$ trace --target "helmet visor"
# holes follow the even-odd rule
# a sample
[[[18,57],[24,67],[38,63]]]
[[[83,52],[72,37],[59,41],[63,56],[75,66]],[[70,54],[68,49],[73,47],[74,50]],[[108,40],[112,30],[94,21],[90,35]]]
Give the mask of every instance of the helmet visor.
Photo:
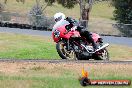
[[[56,22],[60,21],[62,18],[62,16],[61,16],[57,18],[56,17],[55,22]]]

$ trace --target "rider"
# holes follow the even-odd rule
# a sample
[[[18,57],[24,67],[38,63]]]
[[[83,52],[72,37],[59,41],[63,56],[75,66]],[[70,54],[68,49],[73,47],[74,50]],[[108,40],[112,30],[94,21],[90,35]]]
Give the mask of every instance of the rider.
[[[68,24],[72,27],[71,28],[75,25],[77,26],[77,29],[75,30],[79,31],[80,35],[85,37],[87,40],[88,42],[89,40],[92,44],[95,51],[98,49],[98,48],[91,35],[90,32],[83,28],[84,27],[79,26],[79,23],[75,20],[69,17],[65,18],[65,15],[63,13],[59,12],[60,13],[56,13],[54,16],[54,19],[56,23],[55,24],[53,28],[54,29],[56,29],[57,26],[63,22],[61,21],[67,21],[65,22],[69,21],[67,22],[71,24]]]

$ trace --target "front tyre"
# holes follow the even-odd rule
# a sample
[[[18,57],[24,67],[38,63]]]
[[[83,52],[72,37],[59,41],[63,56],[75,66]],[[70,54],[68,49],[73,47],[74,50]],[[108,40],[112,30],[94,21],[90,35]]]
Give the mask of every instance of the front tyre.
[[[61,41],[56,44],[56,49],[59,55],[62,59],[75,60],[76,60],[76,55],[74,51],[75,50],[72,50],[68,51],[66,47],[66,44],[63,42]]]

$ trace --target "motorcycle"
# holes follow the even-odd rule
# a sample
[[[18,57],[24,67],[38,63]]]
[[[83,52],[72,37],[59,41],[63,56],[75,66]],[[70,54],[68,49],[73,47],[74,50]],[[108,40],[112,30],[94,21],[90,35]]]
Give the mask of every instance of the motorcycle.
[[[80,60],[87,60],[91,59],[98,60],[109,60],[109,54],[107,49],[105,48],[109,46],[109,44],[107,43],[103,45],[103,40],[99,35],[95,33],[91,33],[92,39],[93,37],[94,42],[96,42],[97,46],[101,48],[99,50],[98,48],[95,52],[93,46],[91,45],[93,44],[88,41],[86,41],[86,38],[82,37],[79,32],[75,30],[76,28],[76,26],[72,27],[68,32],[67,28],[69,27],[69,24],[66,22],[61,22],[60,24],[56,26],[57,27],[53,29],[52,33],[52,37],[54,41],[55,43],[56,41],[56,49],[59,55],[62,59],[66,59],[71,60],[69,59]]]

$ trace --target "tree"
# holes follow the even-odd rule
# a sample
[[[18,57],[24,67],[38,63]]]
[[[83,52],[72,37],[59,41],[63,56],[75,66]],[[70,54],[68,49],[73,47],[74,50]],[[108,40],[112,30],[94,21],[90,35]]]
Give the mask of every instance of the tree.
[[[4,0],[5,5],[6,4],[8,0]]]
[[[116,20],[120,23],[128,24],[132,24],[132,0],[113,0],[113,4],[115,7],[114,16]]]
[[[68,9],[72,8],[77,4],[81,5],[80,6],[80,18],[81,24],[85,27],[89,26],[88,25],[89,15],[90,11],[92,8],[93,0],[45,0],[46,2],[50,2],[51,5],[56,2],[59,4],[60,4],[64,7],[68,8]]]
[[[118,23],[122,23],[117,26],[124,35],[128,36],[132,36],[132,0],[112,0],[113,1],[113,5],[115,6],[114,16],[116,21],[117,20]]]
[[[4,5],[1,3],[0,4],[0,11],[1,13],[4,9]]]
[[[42,9],[44,10],[47,6],[51,5],[56,2],[59,4],[60,4],[64,7],[70,9],[72,8],[77,4],[81,5],[80,6],[80,21],[83,26],[86,27],[88,26],[89,14],[92,7],[93,1],[99,1],[97,0],[42,0],[48,3],[45,8]],[[24,4],[25,0],[15,0],[18,2],[23,2]],[[5,2],[6,4],[8,0],[4,0]],[[39,2],[41,0],[36,0],[36,2]],[[43,7],[43,5],[41,6]]]
[[[16,2],[22,2],[24,5],[25,1],[26,0],[16,0]],[[7,4],[8,0],[4,0],[4,3]]]
[[[80,7],[80,19],[82,26],[86,27],[87,28],[88,27],[89,15],[90,12],[92,8],[93,2],[93,0],[78,0]]]

